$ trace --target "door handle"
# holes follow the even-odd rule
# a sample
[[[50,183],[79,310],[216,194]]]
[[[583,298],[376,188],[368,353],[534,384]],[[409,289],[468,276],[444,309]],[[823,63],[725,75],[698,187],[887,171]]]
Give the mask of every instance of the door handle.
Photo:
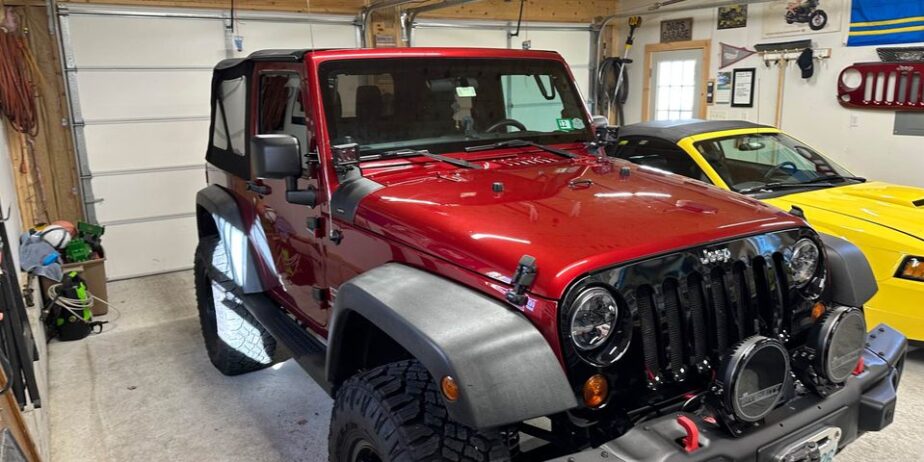
[[[268,195],[271,193],[271,189],[269,186],[252,181],[248,181],[246,184],[246,190],[254,192],[260,195]]]

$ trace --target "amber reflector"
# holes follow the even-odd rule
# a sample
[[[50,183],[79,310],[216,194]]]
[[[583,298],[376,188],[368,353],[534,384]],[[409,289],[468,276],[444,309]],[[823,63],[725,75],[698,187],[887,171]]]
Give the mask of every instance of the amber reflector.
[[[444,376],[441,381],[441,390],[445,398],[449,401],[453,402],[457,400],[459,396],[459,389],[455,379],[450,376]]]
[[[604,375],[596,374],[587,379],[583,387],[583,394],[584,404],[589,407],[595,408],[600,406],[605,403],[608,393],[608,383]]]
[[[819,302],[813,306],[811,313],[812,321],[817,321],[826,313],[826,307],[823,303]]]

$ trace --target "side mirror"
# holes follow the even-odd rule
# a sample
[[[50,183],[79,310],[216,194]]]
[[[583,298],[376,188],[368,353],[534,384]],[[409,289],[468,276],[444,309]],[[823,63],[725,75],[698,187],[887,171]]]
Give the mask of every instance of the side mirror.
[[[614,142],[618,139],[618,126],[609,126],[609,120],[607,117],[600,115],[592,116],[592,125],[597,143],[601,145],[607,145]]]
[[[292,135],[274,134],[266,135],[255,135],[252,140],[251,149],[251,159],[252,173],[256,178],[284,179],[286,186],[285,197],[288,202],[313,207],[317,206],[317,191],[313,188],[298,190],[297,180],[302,174],[302,159],[298,139]]]
[[[251,162],[253,174],[257,178],[284,179],[290,177],[299,177],[302,173],[302,163],[298,139],[292,135],[272,134],[256,135],[252,138],[251,150]]]

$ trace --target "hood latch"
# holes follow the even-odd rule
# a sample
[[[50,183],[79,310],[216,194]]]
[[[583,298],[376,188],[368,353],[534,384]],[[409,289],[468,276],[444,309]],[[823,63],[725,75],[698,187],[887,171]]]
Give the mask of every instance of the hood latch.
[[[523,306],[527,300],[526,292],[533,284],[537,272],[536,261],[535,257],[528,255],[523,255],[520,260],[511,281],[512,288],[505,294],[506,299],[511,303],[518,306]]]

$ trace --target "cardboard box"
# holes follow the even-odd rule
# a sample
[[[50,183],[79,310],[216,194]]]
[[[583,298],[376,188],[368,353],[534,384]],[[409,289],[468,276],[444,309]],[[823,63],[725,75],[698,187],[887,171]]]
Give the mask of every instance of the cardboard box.
[[[64,275],[72,271],[77,271],[84,280],[90,293],[99,298],[108,301],[107,282],[105,267],[105,258],[99,258],[82,262],[63,264],[62,267]],[[108,313],[108,306],[101,302],[95,301],[91,311],[94,316],[100,316]],[[48,303],[47,294],[48,288],[56,282],[43,277],[40,280],[43,299]]]

